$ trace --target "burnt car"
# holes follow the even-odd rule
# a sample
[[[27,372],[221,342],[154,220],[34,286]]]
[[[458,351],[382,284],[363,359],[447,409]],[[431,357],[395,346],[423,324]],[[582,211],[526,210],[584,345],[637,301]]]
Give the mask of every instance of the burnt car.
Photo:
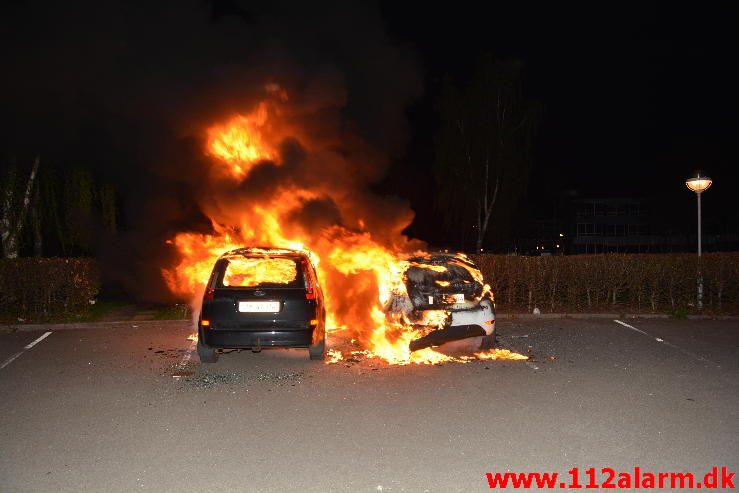
[[[307,347],[311,359],[324,360],[326,348],[325,325],[326,314],[323,294],[319,285],[315,269],[307,252],[296,250],[268,248],[242,248],[225,253],[216,261],[205,290],[198,325],[198,353],[202,362],[211,363],[217,361],[221,349],[249,349],[257,351],[267,347]]]
[[[467,256],[461,253],[448,253],[444,252],[419,255],[407,259],[402,281],[404,289],[396,290],[385,308],[386,315],[401,322],[415,326],[422,336],[410,342],[409,349],[415,351],[428,347],[439,346],[448,342],[470,338],[479,338],[479,350],[493,349],[495,341],[495,316],[493,295],[488,284],[484,282],[481,272]]]

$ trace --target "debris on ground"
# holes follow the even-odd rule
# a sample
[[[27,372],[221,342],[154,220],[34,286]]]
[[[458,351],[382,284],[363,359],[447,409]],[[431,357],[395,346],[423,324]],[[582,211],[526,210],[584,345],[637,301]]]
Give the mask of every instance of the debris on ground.
[[[301,384],[304,376],[303,372],[281,372],[277,371],[247,372],[232,371],[221,373],[200,372],[195,374],[185,376],[180,380],[192,388],[198,390],[205,390],[217,388],[226,385],[235,385],[246,384],[252,382],[276,383],[282,385],[290,384],[292,385]]]

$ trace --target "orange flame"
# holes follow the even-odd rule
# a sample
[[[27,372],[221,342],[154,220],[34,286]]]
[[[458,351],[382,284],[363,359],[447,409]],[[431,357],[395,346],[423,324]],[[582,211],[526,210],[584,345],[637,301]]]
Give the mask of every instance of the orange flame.
[[[241,180],[245,178],[253,166],[260,161],[273,159],[274,155],[262,137],[262,130],[265,126],[267,121],[267,107],[265,103],[260,103],[255,111],[245,116],[241,115],[235,116],[223,125],[216,125],[208,129],[208,150],[210,154],[228,164],[231,175],[235,178]]]
[[[224,286],[255,286],[263,283],[284,284],[288,284],[296,279],[297,275],[297,266],[293,260],[282,258],[249,258],[238,257],[231,259],[225,273],[223,281]]]
[[[319,283],[323,286],[326,301],[328,330],[350,330],[369,357],[378,357],[392,364],[429,363],[466,360],[445,355],[428,348],[411,353],[408,346],[411,341],[423,335],[411,326],[387,317],[382,309],[394,293],[406,293],[402,276],[410,263],[400,258],[412,250],[411,243],[399,233],[389,240],[385,231],[378,240],[369,230],[368,211],[349,210],[346,219],[360,228],[354,229],[334,223],[318,228],[296,223],[293,216],[310,200],[329,200],[344,206],[353,199],[351,190],[344,190],[330,195],[329,191],[290,181],[283,183],[256,199],[242,199],[236,192],[242,184],[249,185],[250,174],[260,163],[277,168],[284,166],[278,146],[287,138],[297,140],[306,149],[320,148],[320,144],[295,131],[287,118],[287,93],[274,83],[266,87],[270,98],[256,105],[252,111],[206,129],[207,153],[213,158],[211,179],[202,186],[211,194],[199,205],[212,221],[213,234],[177,233],[169,242],[179,253],[180,263],[161,272],[172,293],[191,296],[198,302],[215,260],[227,251],[248,246],[264,245],[272,247],[307,250],[318,267],[319,260],[325,260],[318,268]],[[332,141],[317,153],[322,160],[335,151],[336,141]],[[443,324],[442,314],[428,313],[429,325]],[[327,362],[340,362],[344,358],[339,350],[331,350]],[[233,278],[234,283],[248,282],[245,272],[238,271]],[[222,203],[217,198],[224,189],[230,200]],[[443,273],[444,266],[420,266]],[[278,274],[289,277],[290,272]]]

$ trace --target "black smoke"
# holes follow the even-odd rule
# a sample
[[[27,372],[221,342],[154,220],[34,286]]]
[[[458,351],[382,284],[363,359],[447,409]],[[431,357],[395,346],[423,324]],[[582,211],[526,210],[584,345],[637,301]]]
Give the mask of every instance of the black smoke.
[[[248,111],[263,94],[264,83],[279,82],[301,103],[301,126],[315,133],[312,137],[362,143],[346,147],[357,151],[354,170],[327,170],[323,179],[352,181],[373,209],[396,216],[403,207],[397,200],[378,197],[365,190],[384,175],[387,160],[401,152],[407,136],[404,108],[421,92],[420,70],[415,55],[386,35],[378,7],[372,2],[256,2],[180,0],[172,1],[103,1],[43,2],[19,1],[0,7],[4,75],[0,79],[1,130],[0,151],[1,158],[33,152],[60,169],[83,164],[99,179],[115,185],[119,199],[120,230],[114,239],[100,242],[95,250],[103,265],[104,281],[143,299],[162,301],[169,297],[159,269],[174,262],[174,251],[164,242],[180,230],[208,232],[211,225],[201,209],[208,156],[204,154],[203,128],[240,111]],[[266,193],[278,179],[316,179],[300,175],[303,156],[299,144],[284,143],[285,167],[264,163],[248,180],[254,192],[233,191],[240,201],[251,193]],[[358,218],[343,218],[332,201],[309,201],[294,219],[304,225],[308,216],[323,226]],[[257,179],[264,179],[265,187],[254,187]]]

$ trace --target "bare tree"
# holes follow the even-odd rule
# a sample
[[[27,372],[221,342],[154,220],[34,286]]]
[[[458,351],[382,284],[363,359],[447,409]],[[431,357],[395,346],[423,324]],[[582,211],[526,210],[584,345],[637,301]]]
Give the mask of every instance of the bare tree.
[[[439,200],[447,225],[464,228],[472,227],[475,231],[475,245],[477,250],[482,249],[495,211],[504,199],[512,214],[516,202],[524,192],[528,181],[533,135],[538,123],[540,111],[538,104],[525,99],[522,90],[523,66],[519,61],[505,62],[486,57],[481,62],[473,81],[460,92],[450,80],[445,81],[439,103],[439,108],[442,125],[436,140],[435,176],[439,187]]]
[[[21,200],[16,197],[17,190],[16,183],[17,168],[12,165],[6,174],[6,179],[0,191],[2,195],[2,215],[0,219],[0,239],[2,243],[4,258],[17,258],[20,244],[20,238],[31,201],[31,196],[39,167],[40,159],[37,155],[35,159],[28,179]]]

